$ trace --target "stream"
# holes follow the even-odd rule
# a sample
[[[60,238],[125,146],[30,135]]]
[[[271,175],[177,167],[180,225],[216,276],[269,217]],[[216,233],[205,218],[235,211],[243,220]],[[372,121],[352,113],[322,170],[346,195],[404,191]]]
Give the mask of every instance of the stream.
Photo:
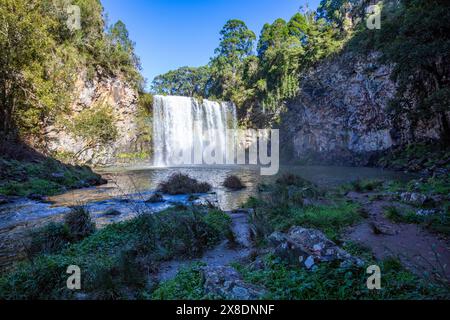
[[[165,202],[155,204],[145,203],[148,198],[152,195],[160,182],[166,179],[175,172],[181,172],[201,181],[205,181],[211,184],[213,189],[210,194],[199,195],[198,203],[207,201],[215,203],[224,211],[228,211],[239,208],[249,197],[257,194],[257,186],[261,183],[269,183],[275,180],[278,176],[260,176],[259,167],[255,166],[186,167],[174,168],[159,168],[142,166],[138,166],[107,168],[96,170],[109,180],[106,185],[95,187],[70,191],[63,194],[47,198],[47,202],[39,202],[23,198],[19,198],[11,203],[0,206],[0,270],[25,253],[19,248],[23,247],[21,239],[28,234],[31,229],[53,221],[61,221],[65,213],[70,210],[69,206],[82,205],[87,207],[98,227],[102,227],[108,224],[128,220],[143,212],[158,212],[168,208],[175,203],[188,203],[188,195],[169,196],[165,194]],[[359,179],[409,180],[413,176],[402,173],[373,168],[309,166],[282,166],[278,175],[288,172],[296,174],[315,183],[321,187],[328,188]],[[223,187],[222,183],[227,176],[232,174],[237,175],[248,188],[239,191],[230,191]],[[110,210],[116,210],[114,214],[104,214]]]
[[[154,192],[160,182],[165,180],[175,172],[180,172],[188,175],[200,181],[205,181],[211,184],[213,188],[213,193],[206,195],[200,195],[200,200],[217,201],[221,209],[227,211],[239,208],[249,197],[257,194],[257,184],[273,182],[280,175],[286,172],[296,174],[324,188],[330,188],[359,179],[407,180],[413,177],[408,174],[375,168],[351,167],[306,166],[283,166],[277,176],[260,176],[258,167],[246,166],[197,167],[163,168],[156,168],[140,166],[120,167],[96,170],[108,179],[108,183],[102,186],[68,191],[67,193],[47,198],[48,202],[39,202],[27,199],[19,199],[12,203],[0,206],[0,229],[20,222],[43,219],[64,214],[68,211],[70,206],[82,205],[87,207],[100,225],[129,219],[144,211],[158,212],[167,208],[173,203],[188,203],[188,195],[171,196],[165,195],[166,202],[157,204],[150,204],[145,202]],[[248,188],[239,191],[229,191],[221,185],[225,178],[230,174],[237,175]],[[103,213],[111,209],[118,210],[122,215],[105,217]]]

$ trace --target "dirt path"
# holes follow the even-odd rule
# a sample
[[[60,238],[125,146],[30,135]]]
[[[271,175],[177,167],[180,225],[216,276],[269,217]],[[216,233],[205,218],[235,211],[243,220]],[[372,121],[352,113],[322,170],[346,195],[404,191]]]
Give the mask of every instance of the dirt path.
[[[250,232],[248,220],[248,213],[244,212],[232,213],[228,213],[232,220],[232,226],[231,226],[235,239],[235,243],[230,243],[227,239],[215,247],[205,252],[202,257],[197,259],[173,260],[165,262],[160,265],[159,272],[156,279],[161,282],[169,280],[175,277],[180,268],[186,267],[195,262],[202,262],[209,266],[226,266],[233,262],[243,260],[249,256],[252,246],[252,242],[250,238]]]
[[[426,276],[430,275],[442,279],[450,280],[450,242],[449,240],[428,231],[419,225],[399,223],[394,223],[384,217],[384,207],[391,205],[397,206],[401,210],[406,208],[397,203],[381,200],[369,201],[369,194],[363,194],[352,192],[347,195],[350,199],[361,204],[367,210],[369,217],[364,222],[348,230],[345,238],[361,244],[371,249],[377,259],[383,259],[390,256],[398,257],[405,266],[413,272],[422,276]]]

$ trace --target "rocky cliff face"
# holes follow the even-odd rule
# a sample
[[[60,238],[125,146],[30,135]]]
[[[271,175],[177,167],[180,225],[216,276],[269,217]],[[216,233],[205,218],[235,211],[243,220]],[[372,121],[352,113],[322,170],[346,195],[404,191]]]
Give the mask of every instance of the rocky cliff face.
[[[120,77],[105,76],[98,72],[92,80],[88,80],[85,72],[81,72],[75,85],[74,100],[68,113],[64,117],[68,120],[73,119],[76,115],[85,110],[105,103],[111,107],[115,123],[118,133],[116,141],[107,144],[86,149],[86,141],[72,133],[62,121],[57,121],[46,128],[46,149],[52,154],[62,156],[68,161],[98,166],[102,166],[115,164],[123,159],[122,154],[149,152],[149,145],[141,140],[142,133],[138,125],[138,93]]]
[[[439,123],[437,119],[411,126],[407,119],[395,119],[388,111],[388,103],[395,93],[395,84],[390,79],[392,67],[378,63],[378,53],[373,53],[366,57],[357,57],[348,52],[337,57],[322,63],[302,75],[300,92],[297,98],[288,105],[288,111],[284,118],[281,126],[284,141],[289,145],[289,151],[298,159],[313,159],[320,162],[330,164],[356,164],[363,165],[368,163],[370,155],[417,139],[439,139]]]

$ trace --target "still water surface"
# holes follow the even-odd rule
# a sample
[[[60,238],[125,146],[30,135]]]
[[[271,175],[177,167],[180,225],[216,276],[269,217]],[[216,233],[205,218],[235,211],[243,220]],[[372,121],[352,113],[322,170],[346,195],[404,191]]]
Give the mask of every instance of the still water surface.
[[[129,219],[144,211],[159,211],[168,207],[175,202],[187,202],[187,196],[165,196],[166,202],[158,204],[150,204],[144,203],[155,190],[160,182],[166,179],[175,172],[181,172],[199,180],[209,182],[213,187],[213,194],[203,195],[201,199],[217,200],[222,210],[232,210],[240,207],[249,197],[257,194],[257,186],[261,183],[269,183],[278,177],[261,177],[259,168],[255,166],[188,167],[176,168],[156,168],[134,166],[103,169],[98,171],[109,179],[108,184],[97,187],[69,191],[67,193],[49,198],[50,203],[40,203],[29,200],[20,200],[12,204],[0,206],[0,228],[23,221],[45,218],[54,215],[62,215],[69,210],[68,206],[79,205],[86,205],[99,225]],[[278,176],[287,172],[296,174],[315,183],[321,187],[330,188],[358,179],[408,180],[412,176],[401,173],[374,168],[352,167],[306,166],[285,166],[280,168]],[[222,186],[224,179],[231,174],[239,176],[247,188],[241,191],[231,192]],[[105,216],[104,213],[111,209],[117,210],[122,214],[114,216]]]

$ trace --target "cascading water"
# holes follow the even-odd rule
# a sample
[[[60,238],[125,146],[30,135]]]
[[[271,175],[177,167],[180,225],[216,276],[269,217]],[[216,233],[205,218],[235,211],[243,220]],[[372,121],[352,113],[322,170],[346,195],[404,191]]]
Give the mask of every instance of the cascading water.
[[[200,101],[194,98],[175,96],[154,96],[153,134],[154,142],[154,166],[163,167],[173,165],[172,157],[174,153],[190,154],[194,152],[194,148],[204,148],[207,141],[208,147],[214,147],[216,151],[225,154],[227,146],[226,130],[236,128],[237,124],[236,108],[234,104],[223,102],[215,102],[207,100]],[[190,156],[190,161],[183,164],[194,164],[194,158]]]

